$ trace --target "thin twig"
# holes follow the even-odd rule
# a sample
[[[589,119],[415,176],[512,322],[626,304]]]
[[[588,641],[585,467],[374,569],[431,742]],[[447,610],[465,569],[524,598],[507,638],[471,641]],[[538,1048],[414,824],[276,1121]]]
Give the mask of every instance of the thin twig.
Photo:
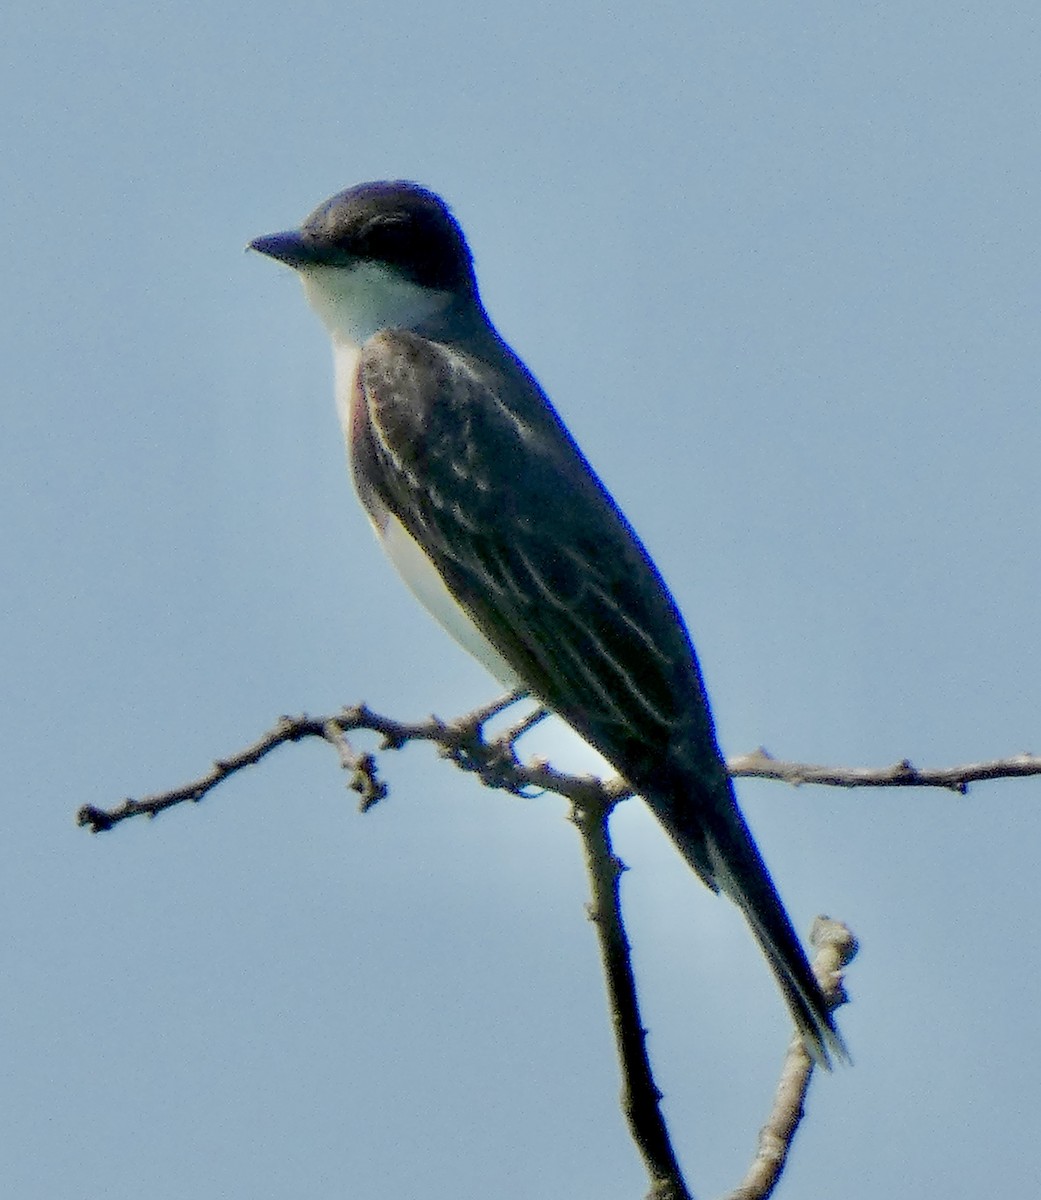
[[[1003,778],[1025,777],[1041,774],[1041,756],[1021,754],[1002,759],[946,768],[921,769],[906,758],[888,767],[877,768],[859,767],[838,767],[779,760],[760,747],[757,751],[727,761],[731,776],[775,779],[796,786],[811,784],[848,788],[879,787],[937,787],[965,794],[970,783]]]
[[[477,774],[486,785],[523,796],[531,788],[555,793],[574,802],[601,797],[618,800],[632,793],[620,778],[602,782],[591,776],[568,775],[539,760],[522,765],[515,755],[514,741],[542,717],[538,711],[497,737],[485,738],[484,724],[518,698],[515,693],[449,722],[433,716],[421,721],[403,722],[375,712],[363,703],[329,716],[282,716],[274,727],[248,746],[216,762],[206,773],[180,787],[136,799],[128,798],[110,810],[87,804],[78,809],[77,823],[99,833],[135,816],[153,817],[182,802],[198,802],[230,776],[259,762],[278,747],[310,738],[325,740],[335,749],[342,765],[353,774],[351,786],[362,792],[363,810],[386,794],[386,786],[378,778],[373,755],[359,757],[345,740],[348,733],[363,730],[379,735],[378,751],[398,750],[415,741],[428,741],[461,769]]]
[[[804,1104],[814,1065],[801,1036],[795,1035],[789,1045],[769,1117],[760,1132],[756,1154],[741,1184],[727,1196],[725,1200],[764,1200],[771,1195],[785,1167],[795,1134],[804,1114]],[[821,916],[815,920],[810,940],[816,952],[812,965],[817,979],[832,1008],[847,1002],[843,985],[843,970],[857,953],[857,941],[849,929],[840,922]]]
[[[624,867],[613,851],[608,824],[612,803],[574,806],[572,818],[582,838],[592,896],[588,911],[596,930],[622,1078],[621,1104],[632,1137],[641,1154],[652,1185],[647,1200],[692,1200],[679,1166],[660,1105],[661,1096],[654,1079],[646,1047],[646,1031],[641,1020],[629,940],[623,923],[620,901],[620,880]]]
[[[379,737],[377,752],[395,750],[415,741],[430,742],[460,769],[477,774],[484,784],[523,796],[534,788],[555,793],[572,802],[573,818],[582,835],[593,898],[588,911],[597,931],[623,1078],[623,1109],[652,1181],[648,1200],[690,1200],[660,1108],[661,1097],[651,1072],[632,970],[630,948],[620,909],[620,876],[624,868],[612,850],[607,820],[615,804],[633,794],[623,779],[568,775],[539,760],[520,762],[515,742],[547,714],[541,708],[494,736],[487,736],[486,724],[520,698],[514,693],[448,722],[434,716],[415,722],[397,721],[359,704],[327,717],[282,717],[273,728],[237,753],[216,761],[205,774],[179,788],[124,802],[108,810],[85,804],[76,815],[78,823],[100,833],[133,816],[153,816],[184,801],[198,802],[231,775],[259,762],[278,747],[309,738],[323,739],[335,750],[364,811],[385,796],[388,790],[377,774],[377,754],[356,751],[347,734],[365,730]],[[837,786],[938,786],[963,791],[970,781],[1041,773],[1041,759],[1028,756],[937,771],[919,771],[906,762],[884,770],[830,768],[774,760],[763,750],[731,762],[731,774],[777,778],[794,784],[827,783]],[[812,1066],[799,1038],[794,1040],[788,1055],[770,1119],[762,1132],[758,1153],[742,1185],[728,1200],[764,1200],[780,1176],[800,1117]],[[856,944],[846,929],[831,922],[827,939],[816,928],[814,944],[821,947],[815,967],[825,991],[841,1004],[841,970]]]
[[[343,729],[334,721],[328,721],[324,723],[323,736],[338,752],[341,767],[352,775],[348,786],[360,795],[359,810],[365,812],[388,794],[387,786],[377,777],[375,756],[371,753],[355,751]]]
[[[328,716],[282,717],[274,727],[244,749],[215,762],[210,771],[180,787],[138,799],[129,798],[109,809],[87,804],[77,810],[77,823],[100,833],[133,816],[153,816],[184,801],[198,802],[231,775],[260,761],[278,747],[310,738],[322,738],[335,748],[343,765],[352,772],[351,787],[361,792],[363,809],[386,795],[386,785],[377,779],[375,756],[344,756],[344,737],[352,731],[367,730],[381,738],[378,750],[397,750],[414,741],[431,742],[461,769],[476,773],[486,785],[523,795],[531,788],[553,792],[576,803],[601,797],[615,802],[633,794],[627,784],[617,776],[604,780],[560,772],[541,759],[521,764],[515,752],[515,741],[545,715],[540,709],[497,737],[486,738],[484,724],[520,697],[515,693],[449,722],[432,716],[423,721],[405,723],[375,712],[362,703]],[[1027,754],[950,768],[918,769],[907,760],[886,768],[853,768],[831,767],[774,759],[763,749],[733,759],[727,764],[732,775],[775,779],[795,785],[818,784],[841,787],[931,786],[965,793],[972,782],[1041,774],[1041,757]]]

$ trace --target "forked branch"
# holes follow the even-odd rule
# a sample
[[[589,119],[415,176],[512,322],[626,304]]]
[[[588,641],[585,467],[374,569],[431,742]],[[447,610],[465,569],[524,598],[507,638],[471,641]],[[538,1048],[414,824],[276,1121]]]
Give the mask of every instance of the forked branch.
[[[327,716],[281,717],[274,727],[245,748],[216,761],[206,773],[176,789],[124,801],[108,810],[87,803],[77,811],[77,823],[95,832],[104,831],[133,816],[153,816],[184,801],[198,802],[228,777],[258,762],[280,746],[313,738],[325,740],[337,750],[341,763],[351,771],[351,788],[359,793],[363,810],[384,797],[388,790],[378,776],[375,755],[355,752],[346,735],[367,730],[381,738],[377,751],[397,750],[412,742],[427,741],[460,768],[477,774],[486,785],[523,795],[527,789],[553,792],[575,802],[599,798],[616,802],[633,794],[627,784],[617,776],[606,780],[560,772],[544,761],[521,762],[514,749],[517,739],[546,714],[541,709],[497,736],[486,736],[486,723],[520,698],[514,693],[448,722],[435,716],[416,722],[404,722],[377,713],[362,703]],[[1029,754],[947,768],[919,769],[907,760],[882,768],[834,767],[780,760],[762,749],[728,760],[731,776],[775,779],[795,785],[814,784],[841,787],[939,787],[964,794],[972,782],[1041,774],[1041,757]]]
[[[435,716],[416,722],[404,722],[379,714],[361,703],[324,717],[285,717],[253,743],[213,764],[208,771],[181,787],[121,803],[108,809],[85,804],[77,814],[77,822],[95,832],[106,831],[132,816],[153,816],[184,801],[199,802],[228,777],[260,761],[280,746],[316,737],[333,746],[364,811],[385,797],[388,789],[380,776],[378,755],[415,742],[428,742],[461,769],[476,774],[486,786],[525,796],[533,790],[554,792],[571,801],[573,820],[582,837],[592,893],[589,914],[597,933],[623,1081],[623,1109],[651,1180],[650,1200],[690,1200],[660,1108],[661,1095],[651,1072],[620,901],[620,879],[624,868],[613,851],[607,819],[616,804],[631,795],[631,788],[618,776],[604,780],[560,772],[543,760],[522,761],[517,755],[516,741],[546,714],[539,709],[498,733],[489,733],[488,724],[519,698],[514,694],[448,722]],[[728,762],[731,775],[776,779],[793,785],[820,784],[837,787],[938,787],[964,794],[972,782],[1041,774],[1041,757],[1027,754],[955,767],[920,769],[907,760],[882,768],[834,767],[778,760],[761,749]],[[745,1180],[726,1200],[764,1200],[773,1190],[785,1165],[814,1067],[799,1040],[794,1038],[788,1051],[772,1109]],[[819,917],[811,939],[817,951],[814,967],[826,995],[836,1006],[844,1002],[841,973],[856,951],[856,939],[842,924]],[[379,738],[375,751],[355,749],[349,735],[367,731]]]

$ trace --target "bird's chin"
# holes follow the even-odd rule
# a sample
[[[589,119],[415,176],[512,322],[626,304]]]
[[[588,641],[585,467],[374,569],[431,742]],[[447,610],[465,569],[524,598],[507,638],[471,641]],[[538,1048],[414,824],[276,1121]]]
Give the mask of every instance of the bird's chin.
[[[380,264],[361,261],[348,266],[309,265],[298,270],[309,303],[335,340],[361,345],[380,330],[415,328],[443,309],[449,300],[446,294],[423,288]]]

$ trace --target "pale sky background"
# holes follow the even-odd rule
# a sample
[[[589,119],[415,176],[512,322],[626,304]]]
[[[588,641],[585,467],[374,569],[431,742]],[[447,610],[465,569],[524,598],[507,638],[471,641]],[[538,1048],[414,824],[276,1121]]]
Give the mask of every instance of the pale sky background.
[[[725,748],[848,764],[950,764],[1041,748],[1038,511],[1041,19],[1032,5],[920,3],[533,4],[93,4],[45,3],[8,13],[0,57],[3,391],[4,724],[0,962],[0,1194],[25,1200],[269,1200],[375,1196],[405,1200],[636,1200],[647,1186],[617,1107],[618,1084],[577,840],[560,801],[487,794],[421,747],[384,760],[392,798],[363,819],[327,747],[293,747],[194,806],[96,838],[73,826],[75,808],[181,784],[288,713],[362,700],[403,718],[456,713],[492,698],[496,686],[425,618],[379,555],[350,490],[334,415],[328,343],[289,272],[242,249],[251,237],[293,225],[333,191],[365,179],[408,176],[444,193],[471,238],[487,308],[536,373],[658,561],[694,631]],[[968,796],[739,785],[745,809],[800,930],[821,910],[849,922],[863,942],[840,1021],[856,1065],[816,1081],[782,1198],[1033,1195],[1038,1180],[1041,780],[979,786]],[[678,1150],[700,1200],[734,1186],[749,1159],[787,1037],[784,1005],[737,912],[693,880],[641,804],[628,803],[615,821],[647,1022]],[[577,766],[576,748],[550,733],[529,743]]]

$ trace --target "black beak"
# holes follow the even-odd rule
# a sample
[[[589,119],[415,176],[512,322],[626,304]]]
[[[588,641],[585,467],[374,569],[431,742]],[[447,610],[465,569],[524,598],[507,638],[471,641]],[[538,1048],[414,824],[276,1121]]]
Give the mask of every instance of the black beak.
[[[251,241],[248,248],[273,258],[295,268],[302,267],[316,262],[320,259],[313,245],[306,241],[298,230],[292,230],[259,237]]]

